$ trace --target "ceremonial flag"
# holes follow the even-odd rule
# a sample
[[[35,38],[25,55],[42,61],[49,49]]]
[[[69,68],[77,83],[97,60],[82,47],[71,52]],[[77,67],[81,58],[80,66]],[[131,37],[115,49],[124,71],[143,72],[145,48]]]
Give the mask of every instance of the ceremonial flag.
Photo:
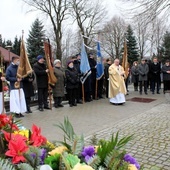
[[[84,83],[87,78],[91,73],[91,69],[89,63],[86,51],[83,43],[82,42],[81,53],[81,59],[80,66],[80,70],[83,75],[80,79],[82,84],[84,84]]]
[[[97,69],[96,67],[97,71],[96,78],[98,80],[100,80],[104,73],[103,60],[103,58],[101,54],[100,48],[100,44],[101,43],[97,42]]]
[[[33,72],[32,68],[29,61],[25,47],[25,42],[24,44],[23,36],[22,38],[20,48],[20,63],[18,67],[17,73],[17,77],[22,78],[23,78],[27,76],[31,73]]]
[[[57,82],[57,79],[55,75],[54,74],[54,68],[53,70],[51,59],[52,61],[51,47],[50,43],[45,41],[44,42],[44,47],[46,62],[48,70],[49,68],[48,77],[48,83],[53,87],[54,87],[56,82]]]
[[[125,39],[124,46],[124,50],[122,62],[122,66],[124,69],[126,77],[127,79],[129,72],[129,65],[128,61],[127,48],[126,40]]]

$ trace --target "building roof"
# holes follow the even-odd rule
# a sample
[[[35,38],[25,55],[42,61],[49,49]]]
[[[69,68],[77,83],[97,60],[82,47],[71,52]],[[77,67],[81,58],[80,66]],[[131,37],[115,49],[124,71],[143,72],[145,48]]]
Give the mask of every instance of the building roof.
[[[3,58],[4,62],[9,62],[10,59],[10,63],[12,58],[14,56],[16,56],[20,57],[12,52],[8,53],[10,52],[6,49],[0,46],[0,51],[1,55]]]

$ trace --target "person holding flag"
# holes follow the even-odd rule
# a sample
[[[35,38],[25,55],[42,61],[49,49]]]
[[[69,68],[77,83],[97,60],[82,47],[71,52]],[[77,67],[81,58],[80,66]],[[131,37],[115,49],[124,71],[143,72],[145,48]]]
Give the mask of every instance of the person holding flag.
[[[6,74],[6,78],[10,83],[10,112],[15,113],[15,117],[17,118],[24,117],[24,115],[22,113],[26,112],[27,108],[26,110],[25,94],[24,96],[23,86],[22,79],[23,78],[17,77],[17,73],[18,67],[20,63],[20,58],[17,56],[13,56],[12,59],[12,63],[7,67]],[[16,86],[16,82],[20,83],[19,84],[19,86]]]
[[[24,117],[23,113],[27,111],[25,97],[23,89],[23,78],[28,76],[29,74],[33,72],[33,71],[30,65],[26,51],[25,46],[25,44],[23,38],[23,34],[22,37],[20,48],[20,57],[16,56],[13,56],[12,58],[12,62],[9,66],[6,71],[6,78],[9,82],[10,80],[10,112],[16,113],[15,116],[17,118]]]
[[[104,81],[103,77],[104,73],[103,58],[101,54],[100,48],[100,44],[101,43],[97,42],[97,61],[96,72],[97,70],[96,75],[96,91],[97,95],[96,93],[96,98],[101,99],[99,98],[104,98],[102,97],[103,87],[103,81]]]
[[[91,70],[88,59],[84,44],[85,43],[82,43],[81,52],[80,70],[82,75],[82,78],[81,76],[80,80],[82,84],[82,95],[83,103],[86,99],[87,102],[90,102],[91,101],[90,90],[91,92],[90,79],[89,75],[91,74]],[[84,95],[85,93],[86,95],[86,96]]]

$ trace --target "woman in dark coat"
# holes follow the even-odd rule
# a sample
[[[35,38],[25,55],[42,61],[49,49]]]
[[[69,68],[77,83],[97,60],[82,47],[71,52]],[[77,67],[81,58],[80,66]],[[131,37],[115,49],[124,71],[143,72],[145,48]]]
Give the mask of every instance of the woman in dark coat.
[[[168,60],[166,60],[165,64],[162,68],[163,78],[164,92],[164,93],[169,90],[170,90],[170,61]]]
[[[31,97],[35,96],[34,95],[34,91],[33,82],[35,77],[33,73],[30,74],[26,77],[23,79],[23,88],[25,96],[27,110],[26,113],[32,113],[31,109],[30,108]]]
[[[135,61],[134,60],[133,65],[131,69],[131,74],[132,78],[131,79],[132,83],[134,83],[134,91],[138,91],[138,86],[139,76],[138,67],[138,63],[139,62]]]
[[[67,64],[67,69],[65,70],[66,82],[66,88],[68,95],[70,107],[75,106],[77,106],[76,99],[77,93],[79,82],[79,76],[77,71],[73,66],[73,61],[69,61]]]
[[[64,106],[60,103],[62,103],[62,99],[64,96],[64,86],[65,78],[65,74],[62,68],[61,67],[61,61],[57,59],[54,62],[54,67],[55,65],[54,72],[55,77],[56,75],[57,81],[54,88],[53,87],[53,92],[54,106],[55,108],[62,107]]]

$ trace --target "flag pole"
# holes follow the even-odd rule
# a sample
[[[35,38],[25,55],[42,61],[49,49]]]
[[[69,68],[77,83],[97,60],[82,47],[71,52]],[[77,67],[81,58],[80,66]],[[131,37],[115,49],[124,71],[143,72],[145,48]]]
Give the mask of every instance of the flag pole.
[[[5,105],[4,100],[4,83],[2,80],[2,113],[4,113],[5,109],[4,110]],[[1,61],[0,59],[1,63],[1,67],[0,65],[1,71],[2,77],[4,73],[3,72],[4,67],[3,66],[3,58],[1,54],[1,50],[0,53],[0,57]],[[0,112],[0,114],[1,114],[1,113]]]
[[[83,105],[85,103],[84,90],[84,83],[82,83],[82,97]]]
[[[98,87],[98,80],[96,78],[96,88],[95,92],[96,90],[95,95],[95,99],[97,100],[98,89],[97,91]]]

